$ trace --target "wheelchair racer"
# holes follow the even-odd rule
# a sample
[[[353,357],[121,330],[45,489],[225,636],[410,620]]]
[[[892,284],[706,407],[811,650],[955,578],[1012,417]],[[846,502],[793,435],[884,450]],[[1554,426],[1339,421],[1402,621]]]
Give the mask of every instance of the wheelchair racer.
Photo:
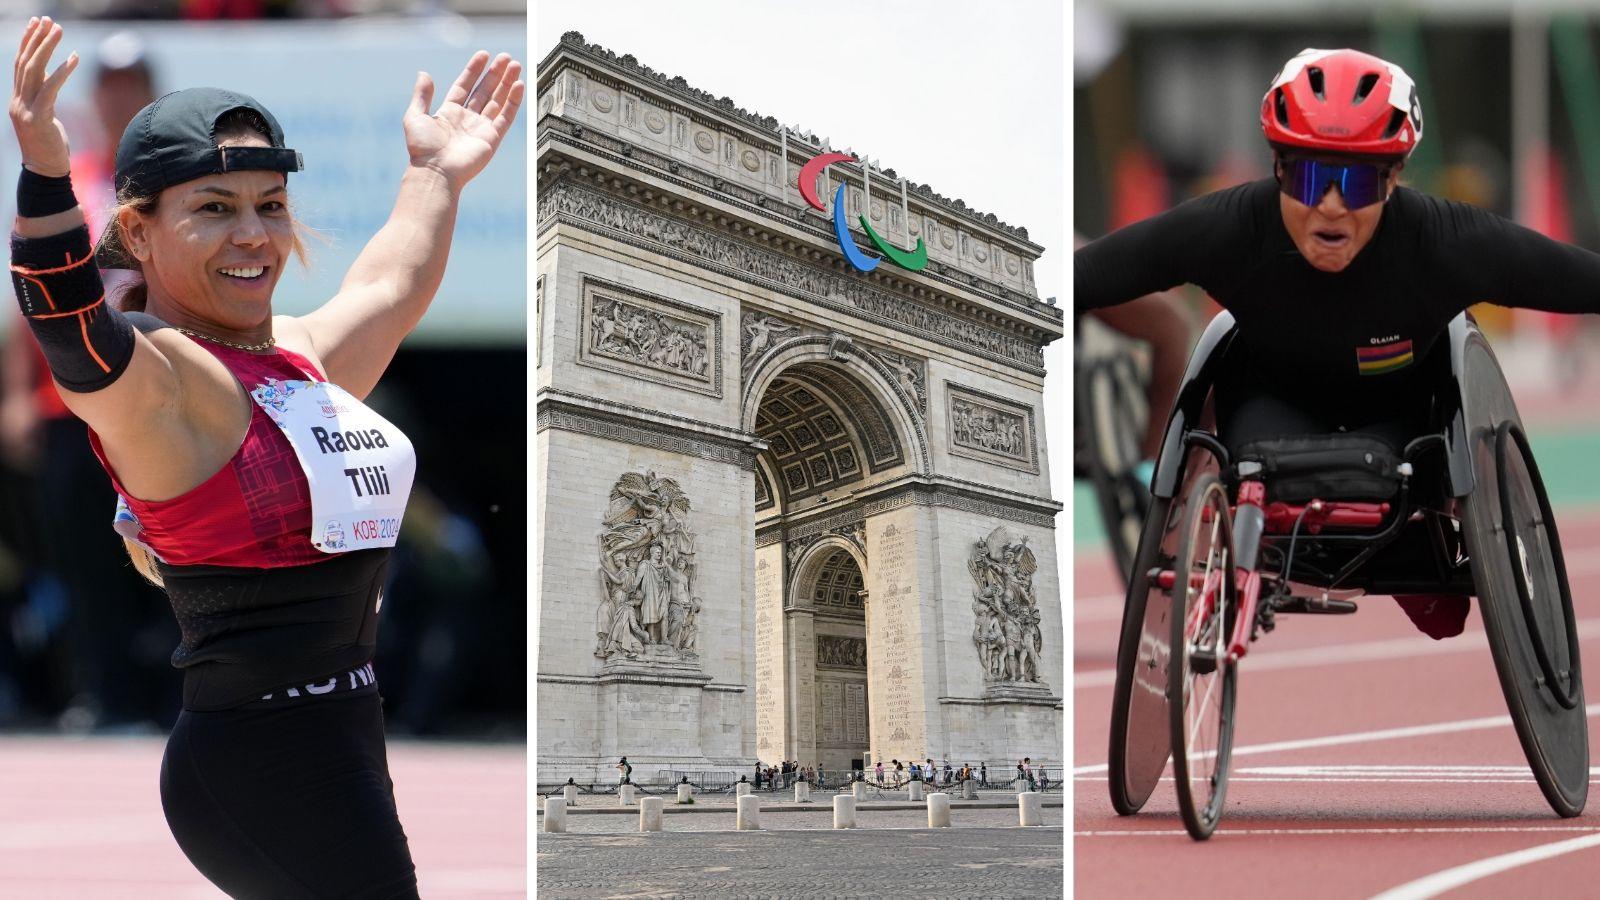
[[[1285,63],[1262,100],[1261,126],[1274,155],[1274,177],[1208,194],[1107,235],[1075,252],[1075,313],[1104,308],[1185,283],[1197,284],[1235,317],[1238,331],[1216,390],[1219,438],[1232,450],[1255,439],[1345,431],[1375,435],[1399,448],[1427,427],[1421,401],[1430,387],[1417,366],[1457,314],[1479,302],[1565,313],[1600,312],[1600,255],[1549,238],[1470,205],[1443,200],[1397,184],[1407,159],[1423,135],[1423,115],[1414,84],[1401,67],[1356,50],[1305,50]],[[1461,634],[1470,605],[1467,597],[1416,595],[1395,598],[1419,629],[1437,639]]]

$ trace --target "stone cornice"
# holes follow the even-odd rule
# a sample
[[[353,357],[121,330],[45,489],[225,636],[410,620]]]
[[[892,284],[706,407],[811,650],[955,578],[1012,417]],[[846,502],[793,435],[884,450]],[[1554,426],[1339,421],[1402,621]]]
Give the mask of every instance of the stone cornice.
[[[541,185],[538,201],[539,233],[563,222],[807,301],[919,335],[935,342],[1040,376],[1044,375],[1042,341],[932,307],[831,269],[801,261],[790,254],[770,250],[650,208],[638,206],[617,196],[564,177],[554,184]],[[1056,336],[1036,327],[1027,327],[1029,334],[1051,339]],[[989,320],[1000,320],[992,311],[983,310]]]
[[[628,80],[632,83],[650,86],[657,95],[675,100],[689,113],[696,111],[752,133],[774,148],[778,147],[780,124],[776,118],[746,111],[727,96],[719,97],[693,87],[680,76],[670,77],[638,62],[632,54],[619,55],[596,44],[588,44],[578,31],[569,31],[562,35],[560,41],[540,62],[537,69],[537,93],[542,93],[546,84],[560,72],[559,60],[564,55],[591,68]],[[990,213],[983,213],[967,205],[963,200],[943,197],[926,184],[913,183],[908,181],[908,192],[924,204],[938,207],[944,213],[984,227],[1033,249],[1035,259],[1044,248],[1031,242],[1026,228],[1006,224]],[[791,146],[805,148],[813,156],[827,148],[807,140],[807,136],[791,134]],[[886,177],[897,178],[893,169],[884,170]]]
[[[1027,525],[1054,529],[1056,515],[1065,507],[1058,501],[949,477],[907,476],[854,495],[848,500],[806,513],[758,525],[756,532],[756,546],[800,540],[861,521],[870,516],[907,505],[927,505],[957,509]]]
[[[536,432],[553,428],[735,465],[753,471],[757,452],[766,446],[759,439],[739,437],[742,433],[590,397],[545,389],[536,394]],[[665,419],[678,419],[690,425],[673,424]]]
[[[811,236],[819,247],[831,247],[836,241],[828,218],[806,207],[785,204],[760,191],[588,127],[549,114],[539,120],[537,158],[543,161],[547,150],[557,145],[579,149],[613,164],[683,188],[687,192],[714,194],[720,201],[739,208],[742,214],[774,222]],[[970,291],[992,301],[1059,325],[1065,320],[1063,310],[1030,294],[935,259],[917,276],[962,291]],[[551,167],[540,162],[540,169],[548,174]],[[865,252],[875,252],[869,247],[861,246]]]

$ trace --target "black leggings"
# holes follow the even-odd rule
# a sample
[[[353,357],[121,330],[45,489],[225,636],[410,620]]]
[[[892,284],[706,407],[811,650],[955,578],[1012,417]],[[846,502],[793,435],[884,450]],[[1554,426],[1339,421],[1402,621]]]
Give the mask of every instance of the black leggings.
[[[415,869],[397,812],[386,759],[380,696],[373,692],[331,695],[273,706],[250,706],[215,712],[183,710],[168,741],[159,784],[166,818],[179,846],[203,876],[234,898],[417,898]]]

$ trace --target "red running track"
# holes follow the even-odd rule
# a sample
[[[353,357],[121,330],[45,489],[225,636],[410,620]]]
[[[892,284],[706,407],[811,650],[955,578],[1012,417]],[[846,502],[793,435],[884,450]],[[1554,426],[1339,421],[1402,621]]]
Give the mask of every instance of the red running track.
[[[164,738],[74,740],[54,737],[0,737],[0,897],[88,900],[225,898],[187,862],[172,838],[162,815],[157,782]],[[421,895],[430,898],[520,898],[526,896],[526,753],[523,745],[430,744],[394,741],[387,747],[398,806],[417,868]]]
[[[1107,556],[1081,553],[1075,568],[1074,875],[1078,898],[1161,896],[1341,898],[1376,896],[1398,888],[1392,900],[1428,897],[1593,896],[1600,875],[1600,606],[1600,510],[1558,511],[1587,671],[1585,686],[1590,719],[1591,794],[1585,815],[1561,820],[1550,810],[1532,777],[1509,719],[1476,610],[1463,636],[1435,642],[1416,630],[1391,598],[1362,598],[1359,613],[1347,616],[1279,616],[1277,630],[1256,643],[1240,665],[1234,756],[1224,819],[1210,842],[1194,843],[1183,830],[1172,782],[1163,780],[1140,815],[1119,818],[1110,807],[1105,771],[1116,644],[1123,599]]]

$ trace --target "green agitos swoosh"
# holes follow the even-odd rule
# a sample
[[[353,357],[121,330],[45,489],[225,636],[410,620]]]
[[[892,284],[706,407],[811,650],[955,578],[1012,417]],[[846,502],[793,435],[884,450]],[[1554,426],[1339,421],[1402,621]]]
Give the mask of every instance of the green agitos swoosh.
[[[895,247],[877,234],[868,221],[866,215],[861,214],[859,220],[869,239],[878,251],[897,265],[910,271],[919,271],[925,267],[928,261],[927,249],[923,241],[919,236],[915,249],[910,252],[903,251]]]

